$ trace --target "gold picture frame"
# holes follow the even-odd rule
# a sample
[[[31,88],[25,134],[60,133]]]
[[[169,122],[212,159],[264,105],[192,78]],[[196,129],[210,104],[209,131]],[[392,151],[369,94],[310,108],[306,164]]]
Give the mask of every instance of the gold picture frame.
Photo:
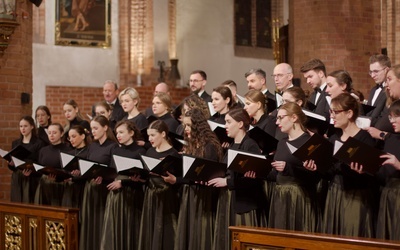
[[[55,37],[55,45],[70,46],[95,47],[107,48],[111,46],[111,5],[110,0],[56,0],[56,14]]]

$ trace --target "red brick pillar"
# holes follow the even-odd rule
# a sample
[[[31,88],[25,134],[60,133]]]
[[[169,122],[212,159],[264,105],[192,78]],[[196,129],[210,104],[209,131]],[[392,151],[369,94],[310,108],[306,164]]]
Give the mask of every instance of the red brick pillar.
[[[290,0],[289,11],[289,30],[290,46],[289,51],[290,56],[289,60],[295,71],[295,77],[300,77],[302,80],[302,88],[310,88],[305,83],[303,76],[299,72],[300,67],[307,61],[313,58],[320,58],[325,64],[327,69],[327,73],[340,69],[346,69],[352,76],[355,89],[362,91],[365,96],[368,93],[370,88],[374,84],[368,74],[369,66],[368,60],[371,54],[380,52],[380,20],[381,16],[380,5],[380,1],[357,1],[317,0]]]
[[[32,115],[32,21],[32,4],[28,1],[18,1],[17,14],[17,21],[19,25],[9,39],[9,45],[2,56],[0,54],[0,148],[9,150],[11,147],[11,142],[19,136],[19,130],[18,125],[20,118],[24,115]],[[5,161],[1,159],[0,168],[0,200],[9,200],[10,188],[10,179],[11,173],[7,166]],[[21,93],[28,93],[31,99],[29,104],[21,104]]]

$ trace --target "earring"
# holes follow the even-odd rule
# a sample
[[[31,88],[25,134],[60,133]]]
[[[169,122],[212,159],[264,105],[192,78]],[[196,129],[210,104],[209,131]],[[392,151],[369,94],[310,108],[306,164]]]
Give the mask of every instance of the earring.
[[[293,123],[293,130],[297,129],[296,128],[295,123]]]

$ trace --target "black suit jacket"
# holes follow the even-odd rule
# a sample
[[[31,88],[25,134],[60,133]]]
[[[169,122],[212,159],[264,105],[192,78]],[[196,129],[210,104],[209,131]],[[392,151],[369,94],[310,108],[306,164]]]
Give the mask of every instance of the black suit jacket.
[[[316,107],[314,110],[310,110],[312,111],[323,116],[329,121],[330,117],[329,109],[330,109],[329,103],[327,101],[325,97],[329,95],[325,92],[326,86],[321,93],[317,101],[317,103],[315,103]],[[316,92],[314,91],[310,96],[309,101],[313,104],[316,96]]]
[[[205,91],[204,91],[200,97],[206,102],[212,102],[212,99],[210,95]]]
[[[368,100],[368,102],[367,104],[375,107],[376,108],[366,114],[366,116],[372,117],[371,126],[374,126],[379,118],[381,116],[386,104],[387,97],[386,94],[386,88],[383,88],[379,94],[374,104],[375,105],[372,105],[372,101],[375,91],[380,87],[376,86],[375,87],[371,89]]]
[[[275,109],[276,111],[276,99],[275,95],[268,91],[264,93],[266,99],[265,112],[266,114],[273,112]]]

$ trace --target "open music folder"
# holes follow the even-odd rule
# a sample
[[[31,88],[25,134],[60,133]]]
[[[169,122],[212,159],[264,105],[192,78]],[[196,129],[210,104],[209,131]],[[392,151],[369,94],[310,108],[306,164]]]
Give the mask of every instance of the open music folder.
[[[3,150],[4,149],[0,149],[0,156],[4,159],[10,162],[12,160],[11,157],[12,156],[13,156],[19,159],[24,159],[28,157],[33,153],[27,149],[24,146],[20,145],[19,145],[9,151]]]
[[[225,125],[221,124],[208,120],[208,123],[210,127],[214,132],[217,136],[221,143],[221,144],[225,142],[229,143],[230,145],[233,141],[233,138],[230,138],[227,134],[226,130]]]
[[[325,117],[314,112],[313,112],[303,109],[303,113],[307,116],[306,127],[308,129],[311,131],[316,132],[321,135],[324,135],[327,131],[329,126],[329,122]]]
[[[142,158],[144,168],[153,173],[163,176],[167,176],[167,171],[177,177],[182,177],[183,173],[182,164],[182,158],[169,155],[162,160],[142,155],[141,156],[141,160]]]
[[[61,152],[60,151],[61,163],[61,164],[64,170],[71,172],[74,170],[78,170],[79,168],[79,159],[81,159],[77,156],[72,155],[67,153]]]
[[[267,156],[271,153],[275,151],[277,147],[278,141],[275,137],[269,134],[260,128],[256,126],[251,126],[249,130],[248,131],[249,137],[256,141],[258,145],[262,151],[263,154]]]
[[[269,159],[267,159],[265,155],[255,154],[237,150],[228,149],[228,160],[227,164],[229,169],[239,173],[245,173],[249,171],[254,171],[257,178],[266,178],[269,173],[272,169],[271,165],[272,161]]]
[[[67,179],[72,178],[72,175],[66,171],[65,170],[49,166],[45,166],[35,163],[33,163],[33,168],[34,166],[35,171],[45,175],[55,175],[56,177],[56,181],[59,182],[63,181]]]
[[[11,156],[11,158],[14,164],[14,167],[19,169],[22,170],[26,169],[35,171],[35,169],[32,162],[27,162],[13,156]]]
[[[314,161],[317,166],[317,171],[325,173],[330,169],[334,161],[333,154],[333,144],[331,143],[325,138],[319,134],[315,133],[312,137],[307,140],[303,145],[298,148],[295,147],[287,141],[287,145],[291,153],[302,161],[310,160],[314,160]]]
[[[144,179],[148,176],[149,172],[148,170],[144,169],[142,162],[140,160],[116,155],[113,155],[113,158],[118,174],[123,175],[129,176],[140,175],[142,179]]]
[[[227,165],[223,163],[218,162],[202,158],[192,156],[188,155],[183,155],[182,162],[183,160],[183,172],[184,178],[194,181],[208,181],[215,178],[220,177],[225,177],[226,173]]]
[[[379,157],[386,153],[374,147],[364,143],[350,136],[344,143],[336,141],[334,147],[334,157],[339,160],[348,165],[352,162],[356,162],[363,165],[363,171],[370,174],[374,174],[378,171],[385,159]]]
[[[99,177],[103,177],[105,179],[114,179],[116,176],[116,170],[104,164],[99,163],[97,162],[84,159],[79,159],[78,161],[81,174],[81,177],[85,179],[90,179]]]

